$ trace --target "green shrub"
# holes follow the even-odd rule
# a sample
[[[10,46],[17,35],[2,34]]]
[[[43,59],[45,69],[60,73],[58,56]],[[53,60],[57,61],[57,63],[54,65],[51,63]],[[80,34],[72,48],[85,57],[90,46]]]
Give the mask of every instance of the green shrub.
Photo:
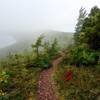
[[[37,83],[38,76],[41,70],[40,68],[33,68],[27,69],[26,66],[21,65],[19,66],[12,66],[12,68],[10,67],[4,68],[6,69],[2,68],[2,70],[0,66],[0,68],[1,72],[0,70],[0,100],[29,100],[30,95],[32,99],[32,100],[36,100],[35,97],[36,97]]]
[[[36,57],[33,61],[32,66],[34,67],[47,68],[51,62],[50,58],[48,56],[42,55],[40,55],[42,56],[38,58],[40,59],[36,59]]]
[[[35,48],[35,52],[33,52],[33,53],[37,54],[34,56],[33,62],[31,63],[31,67],[37,67],[46,68],[50,67],[51,63],[53,59],[58,53],[59,49],[58,48],[58,43],[56,39],[51,43],[47,42],[42,43],[42,38],[40,36],[37,40],[37,42],[32,46],[33,50],[34,51]],[[28,66],[30,64],[29,62]],[[40,39],[41,41],[39,41]]]
[[[100,72],[97,71],[99,70],[95,68],[91,68],[85,67],[87,68],[82,67],[78,68],[73,66],[68,66],[64,65],[63,67],[62,65],[58,67],[54,75],[54,79],[56,83],[57,88],[59,92],[59,100],[100,100],[96,98],[100,97],[99,96],[100,90]],[[72,71],[73,73],[73,77],[70,81],[66,80],[65,82],[65,73],[69,71]]]
[[[86,48],[83,46],[79,46],[75,47],[71,50],[70,55],[71,56],[70,59],[70,63],[73,64],[74,64],[78,66],[83,65],[87,66],[88,65],[93,65],[98,64],[98,60],[99,58],[98,53],[92,51],[87,48]]]

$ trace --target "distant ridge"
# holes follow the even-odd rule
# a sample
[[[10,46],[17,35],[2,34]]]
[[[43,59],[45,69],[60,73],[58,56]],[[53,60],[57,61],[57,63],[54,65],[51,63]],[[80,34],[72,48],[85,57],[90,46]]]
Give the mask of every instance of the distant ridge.
[[[13,34],[14,39],[15,37],[16,39],[16,43],[10,46],[6,47],[2,49],[0,49],[0,57],[4,57],[8,55],[10,51],[11,52],[14,53],[21,52],[31,47],[31,43],[32,45],[40,35],[41,34],[42,34],[46,37],[44,37],[45,41],[51,41],[55,39],[56,37],[57,41],[58,39],[59,45],[65,46],[64,47],[73,42],[72,40],[73,38],[73,33],[69,32],[65,32],[53,31],[43,31],[45,32],[42,31],[41,33],[37,32],[38,33],[34,33],[24,34],[24,33],[19,35],[15,34],[17,35]]]

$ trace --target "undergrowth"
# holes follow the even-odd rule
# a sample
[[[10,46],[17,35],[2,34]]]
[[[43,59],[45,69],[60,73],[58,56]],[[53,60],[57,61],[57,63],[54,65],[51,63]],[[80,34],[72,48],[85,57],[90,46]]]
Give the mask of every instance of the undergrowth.
[[[64,65],[60,65],[56,71],[54,75],[54,79],[56,83],[57,88],[59,92],[59,100],[100,100],[100,71],[99,71],[95,68],[88,68],[90,67],[84,68],[85,67],[78,68],[74,66],[66,65],[68,66]],[[65,74],[71,71],[72,73],[72,79],[68,80],[67,81],[67,76]]]

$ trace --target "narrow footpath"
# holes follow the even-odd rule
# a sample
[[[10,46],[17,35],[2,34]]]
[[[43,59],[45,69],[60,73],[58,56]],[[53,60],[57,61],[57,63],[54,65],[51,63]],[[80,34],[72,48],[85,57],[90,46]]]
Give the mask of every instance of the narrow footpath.
[[[38,83],[38,95],[37,99],[40,100],[58,100],[58,99],[55,88],[54,81],[52,80],[52,76],[54,71],[57,67],[60,62],[61,64],[61,62],[63,58],[63,57],[63,56],[56,59],[52,62],[52,67],[41,72],[40,75]]]

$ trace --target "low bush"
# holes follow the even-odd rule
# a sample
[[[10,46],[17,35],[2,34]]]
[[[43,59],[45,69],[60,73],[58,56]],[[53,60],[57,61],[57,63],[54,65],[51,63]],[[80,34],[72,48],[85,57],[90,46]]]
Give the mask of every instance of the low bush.
[[[34,55],[35,54],[32,64],[31,62],[31,67],[40,67],[44,69],[45,68],[51,67],[49,66],[51,65],[53,58],[54,60],[54,58],[58,53],[59,49],[58,48],[58,44],[56,38],[52,43],[46,42],[43,43],[42,41],[43,37],[39,37],[34,45],[32,45],[33,51]]]
[[[32,66],[35,67],[44,68],[48,68],[51,63],[51,60],[48,56],[44,55],[40,55],[42,56],[38,58],[40,59],[36,59],[36,57],[33,61]]]
[[[33,68],[27,69],[25,64],[19,64],[21,65],[13,66],[11,68],[11,66],[3,68],[4,67],[0,67],[0,100],[29,100],[30,97],[32,100],[36,100],[37,83],[38,76],[41,70],[40,68]]]
[[[84,67],[82,68],[83,67],[78,68],[73,66],[72,67],[67,65],[68,66],[63,65],[65,66],[60,65],[62,66],[59,66],[54,75],[54,79],[56,83],[57,88],[59,92],[59,100],[98,100],[100,99],[96,99],[100,97],[100,71],[97,70],[99,69],[94,68],[90,67],[92,68],[87,68],[89,67],[85,68]],[[68,76],[69,72],[71,72],[71,74]],[[68,77],[71,76],[70,79],[71,80],[67,80],[70,78]],[[67,73],[67,78],[66,76]]]
[[[78,47],[74,47],[70,50],[69,55],[70,55],[69,60],[70,64],[73,64],[79,67],[79,66],[84,65],[82,66],[96,65],[98,64],[99,56],[97,52],[90,50],[89,49],[84,47],[85,46],[76,46]]]

